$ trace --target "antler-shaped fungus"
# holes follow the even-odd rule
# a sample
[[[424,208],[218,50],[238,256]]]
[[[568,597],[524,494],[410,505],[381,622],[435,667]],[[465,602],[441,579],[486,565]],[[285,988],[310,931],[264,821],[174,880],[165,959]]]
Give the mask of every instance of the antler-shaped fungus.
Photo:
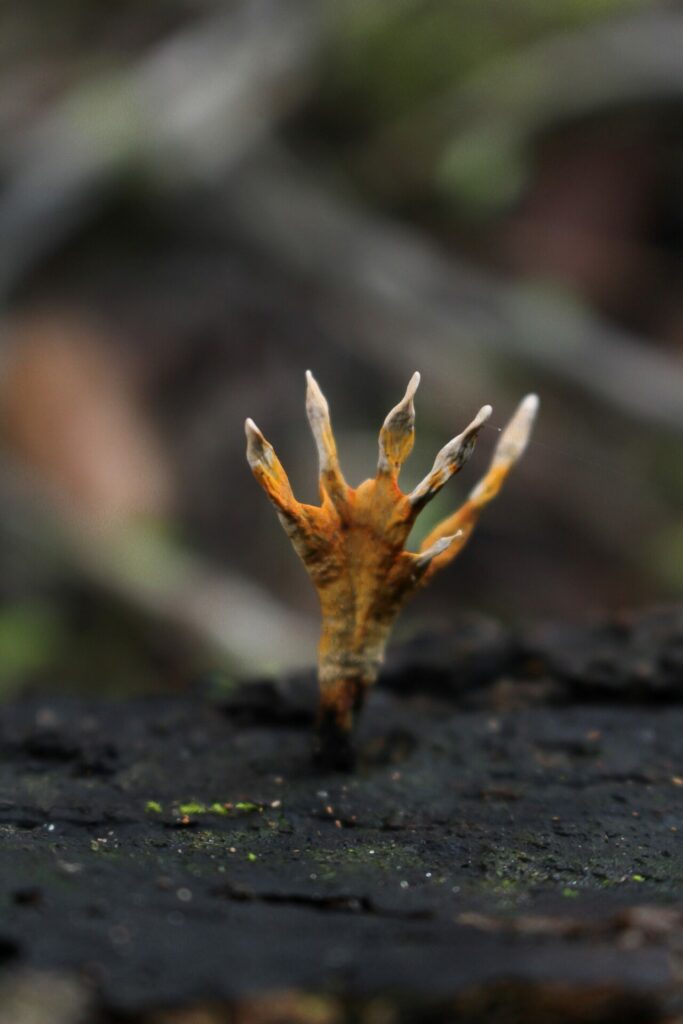
[[[330,767],[349,767],[353,758],[351,735],[354,711],[361,710],[367,690],[376,680],[392,624],[407,598],[454,558],[466,544],[484,507],[497,495],[509,471],[525,449],[539,404],[536,395],[526,396],[501,435],[488,471],[459,509],[433,529],[416,554],[403,548],[418,514],[471,456],[479,433],[493,410],[486,404],[464,431],[441,448],[428,475],[407,495],[397,486],[400,468],[412,450],[414,438],[414,396],[421,378],[415,372],[400,403],[388,413],[379,435],[379,460],[376,476],[353,489],[346,482],[340,468],[327,403],[311,372],[307,372],[306,411],[319,453],[321,506],[301,505],[294,496],[286,474],[271,445],[251,419],[246,419],[247,458],[253,473],[276,508],[280,521],[307,569],[318,592],[322,613],[322,633],[319,648],[320,701],[316,752],[320,760]]]

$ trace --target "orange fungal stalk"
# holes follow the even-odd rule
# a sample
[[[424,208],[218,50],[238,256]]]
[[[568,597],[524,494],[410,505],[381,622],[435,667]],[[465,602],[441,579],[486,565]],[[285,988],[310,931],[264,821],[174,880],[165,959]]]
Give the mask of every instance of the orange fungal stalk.
[[[376,680],[391,626],[407,598],[454,558],[466,544],[485,505],[497,495],[509,471],[525,449],[539,403],[535,395],[526,396],[501,435],[488,471],[459,509],[433,529],[416,553],[403,548],[419,513],[453,475],[461,469],[472,453],[479,433],[493,410],[485,405],[464,431],[441,448],[429,473],[410,493],[403,493],[398,484],[399,470],[413,448],[415,415],[413,399],[421,377],[415,372],[400,403],[389,412],[380,431],[377,474],[354,489],[347,484],[340,468],[327,402],[312,374],[308,370],[306,411],[319,453],[321,506],[304,505],[295,499],[286,474],[271,445],[251,419],[246,419],[247,458],[253,473],[275,507],[281,522],[317,589],[322,611],[322,631],[319,649],[320,700],[316,751],[320,761],[330,767],[349,767],[352,761],[351,732],[354,712],[361,710],[368,689]]]

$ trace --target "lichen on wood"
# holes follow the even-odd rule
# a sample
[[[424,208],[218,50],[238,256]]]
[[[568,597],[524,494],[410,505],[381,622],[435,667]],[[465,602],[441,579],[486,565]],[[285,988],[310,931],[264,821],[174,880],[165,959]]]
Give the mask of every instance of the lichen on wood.
[[[391,627],[407,598],[454,558],[466,544],[484,507],[497,495],[509,471],[525,450],[538,406],[538,397],[529,394],[521,403],[499,439],[488,471],[459,509],[436,526],[415,553],[404,548],[418,514],[471,457],[478,435],[493,411],[489,405],[483,406],[469,425],[440,450],[428,475],[409,493],[404,493],[397,484],[401,466],[412,450],[414,439],[414,396],[420,381],[419,372],[412,376],[403,399],[388,414],[379,434],[379,457],[376,475],[352,489],[341,472],[327,402],[312,374],[307,372],[306,410],[319,455],[321,506],[301,504],[294,496],[286,474],[272,447],[252,420],[246,419],[247,458],[253,473],[276,508],[280,521],[315,585],[321,605],[322,623],[318,668],[320,695],[316,752],[323,764],[344,768],[352,763],[351,733],[354,713],[361,709],[369,687],[376,681]]]

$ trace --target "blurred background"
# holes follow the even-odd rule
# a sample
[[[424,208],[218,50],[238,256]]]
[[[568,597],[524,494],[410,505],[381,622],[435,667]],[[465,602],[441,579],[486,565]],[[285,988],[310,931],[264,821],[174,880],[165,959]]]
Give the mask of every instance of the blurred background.
[[[355,484],[375,471],[377,430],[415,369],[422,371],[415,449],[401,479],[407,488],[423,477],[437,450],[488,401],[495,412],[472,460],[423,515],[422,535],[463,498],[485,469],[497,436],[522,394],[538,390],[543,404],[533,443],[460,559],[406,610],[397,633],[446,627],[463,607],[517,620],[538,616],[563,617],[681,598],[683,574],[683,6],[642,0],[145,0],[112,4],[87,0],[5,0],[0,6],[0,695],[46,686],[112,693],[180,687],[205,671],[229,680],[314,661],[318,619],[315,594],[244,460],[243,420],[251,415],[274,443],[301,500],[316,501],[316,456],[304,413],[304,369],[313,369],[330,403],[345,475]]]

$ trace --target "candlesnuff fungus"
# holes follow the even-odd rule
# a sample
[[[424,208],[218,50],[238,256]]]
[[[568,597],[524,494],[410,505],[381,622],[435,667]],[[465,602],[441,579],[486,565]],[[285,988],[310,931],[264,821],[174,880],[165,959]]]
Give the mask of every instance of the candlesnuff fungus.
[[[388,413],[379,435],[379,461],[375,478],[366,480],[356,490],[347,485],[339,465],[327,402],[312,374],[307,372],[306,411],[319,453],[321,506],[302,504],[295,499],[286,474],[273,449],[251,419],[246,419],[247,458],[253,473],[276,508],[283,527],[307,569],[318,592],[322,613],[322,631],[319,652],[320,699],[316,752],[320,761],[331,767],[349,767],[352,760],[351,731],[354,711],[361,710],[367,690],[376,680],[392,624],[407,598],[454,558],[466,544],[483,508],[497,495],[509,471],[525,449],[539,403],[535,394],[525,397],[499,439],[489,470],[459,509],[434,528],[415,554],[403,547],[419,513],[471,456],[478,434],[493,410],[486,404],[466,429],[441,449],[428,475],[407,495],[397,486],[400,468],[414,446],[414,396],[421,377],[414,373],[401,402]]]

